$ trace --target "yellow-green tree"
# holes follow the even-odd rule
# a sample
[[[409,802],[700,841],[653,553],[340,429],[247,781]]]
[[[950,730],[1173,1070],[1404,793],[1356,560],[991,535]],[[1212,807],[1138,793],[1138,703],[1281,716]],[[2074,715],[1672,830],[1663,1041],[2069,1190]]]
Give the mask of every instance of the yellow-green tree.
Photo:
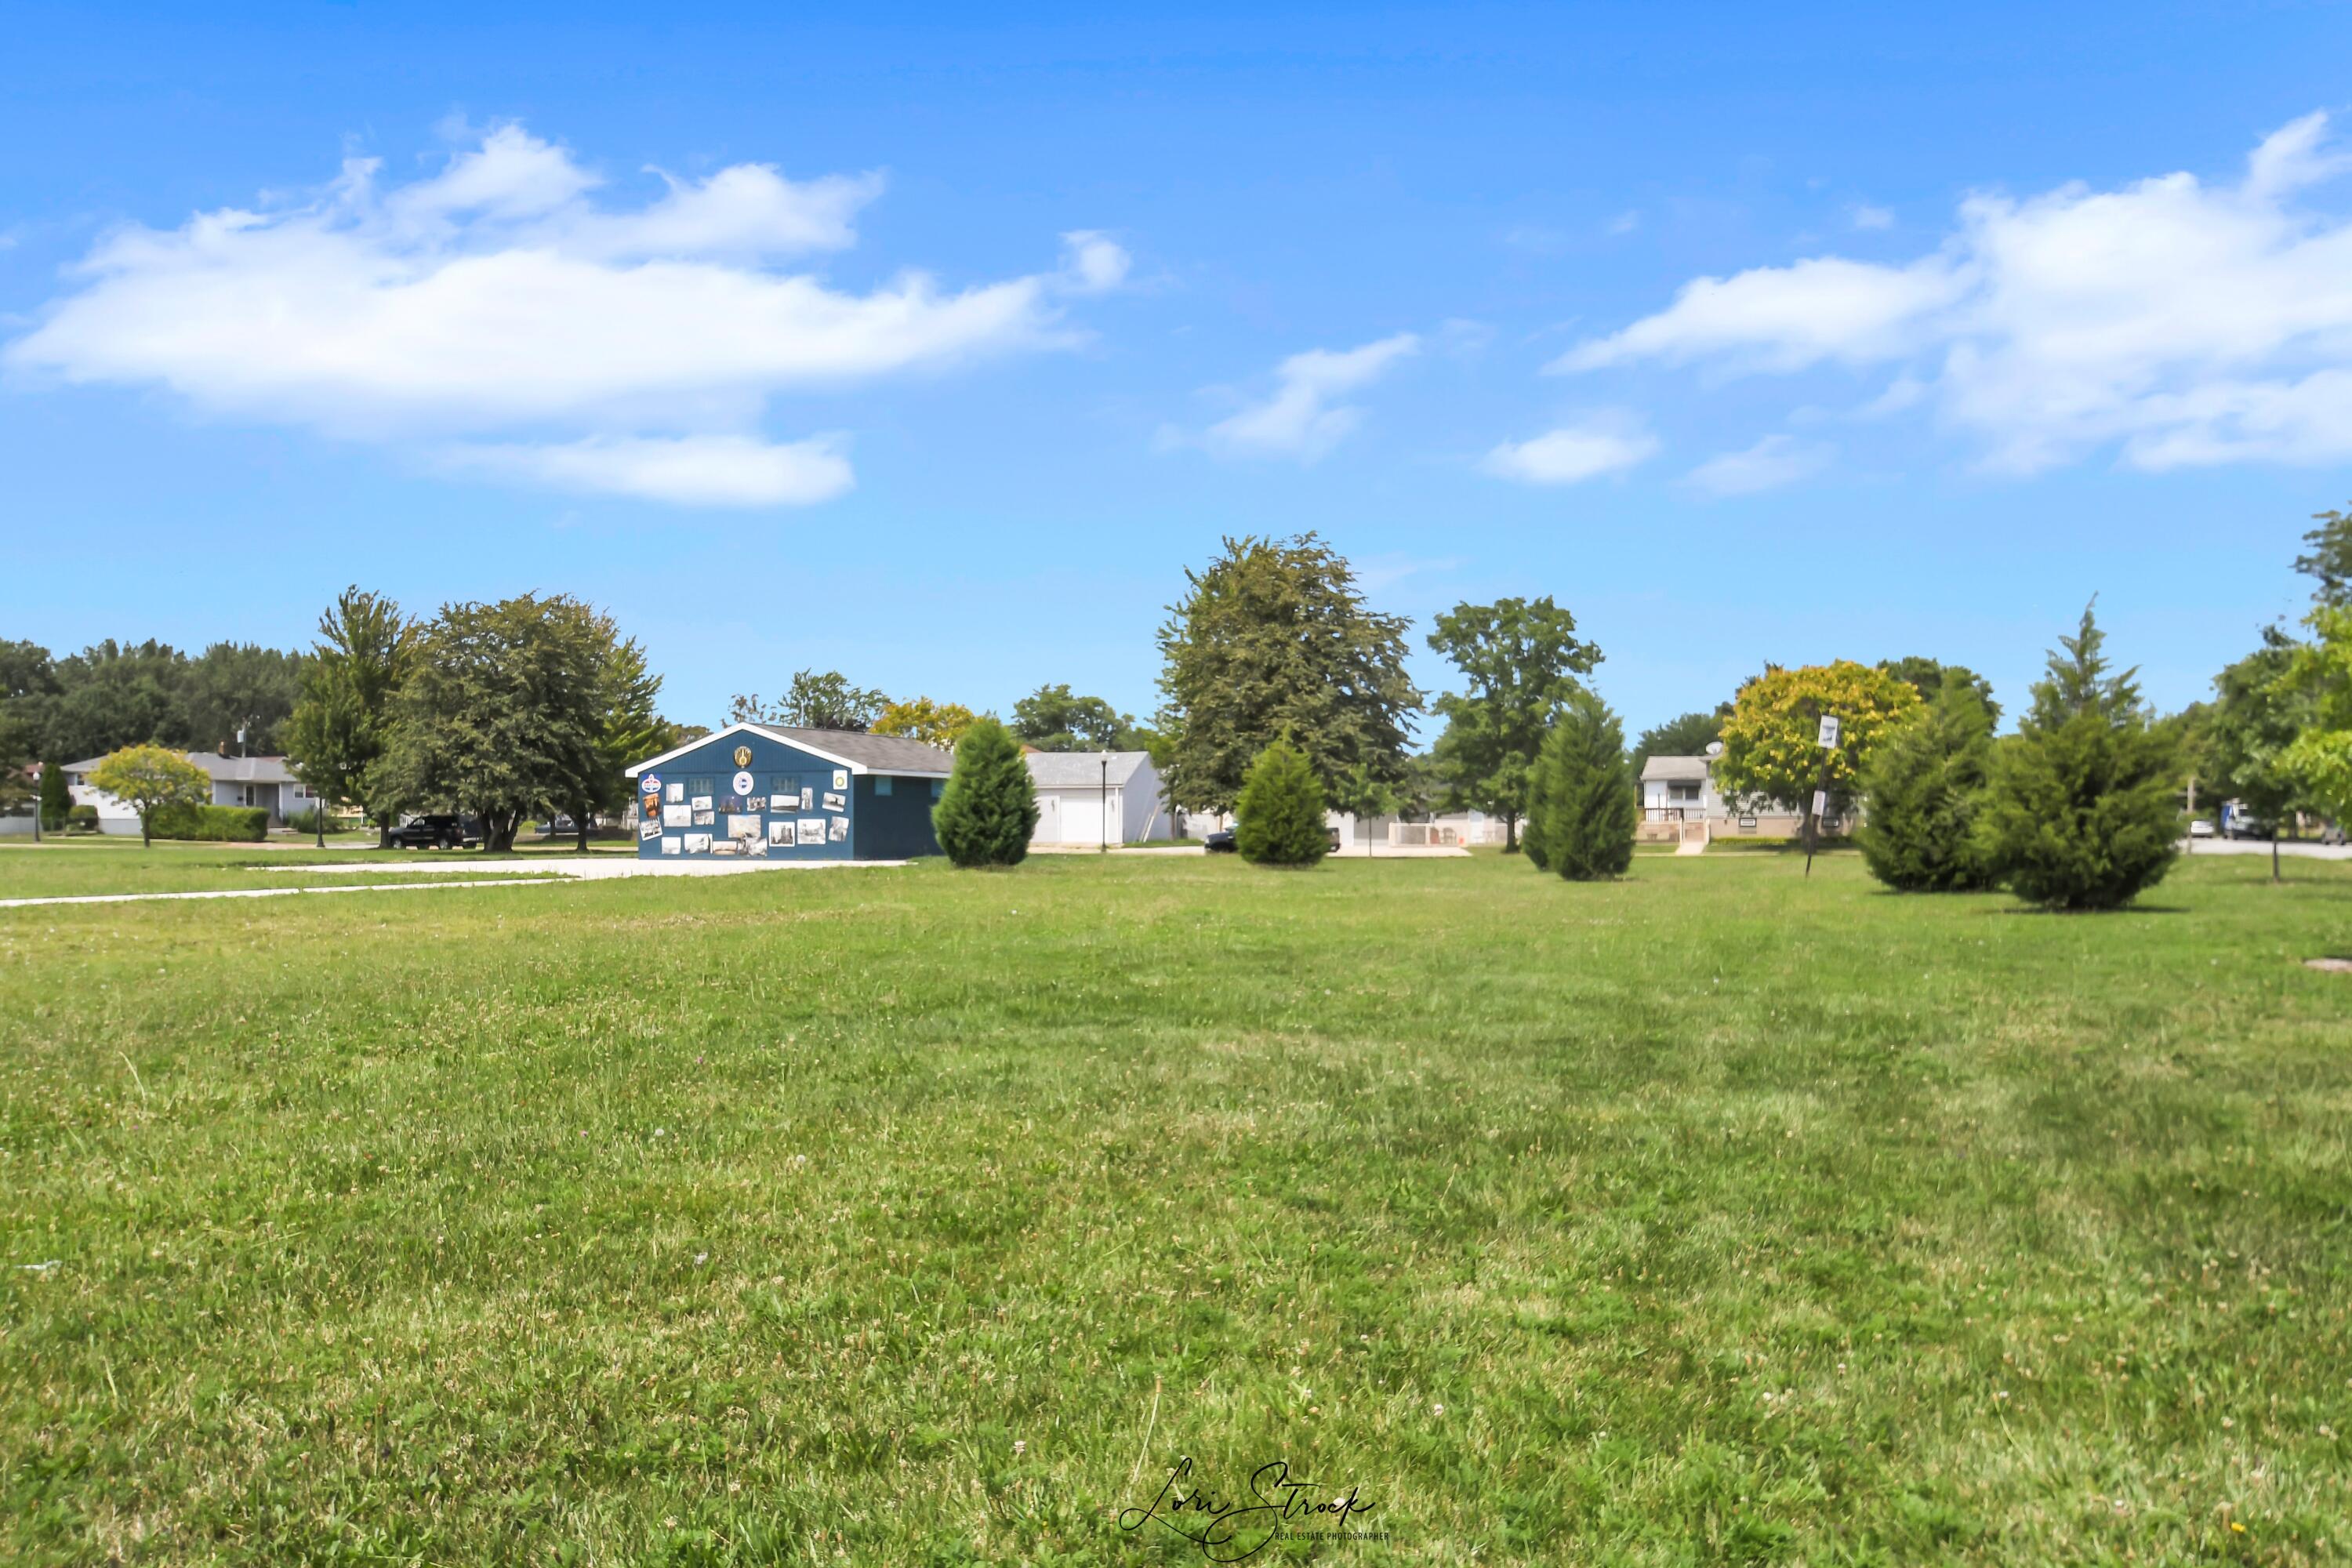
[[[872,733],[913,739],[943,750],[953,751],[963,736],[978,721],[979,716],[962,704],[937,702],[926,696],[889,702],[873,724]]]
[[[133,745],[110,752],[89,776],[90,785],[133,806],[142,824],[142,846],[152,847],[151,819],[155,811],[167,805],[205,804],[210,795],[210,775],[178,753],[156,745]]]
[[[2352,822],[2352,605],[2322,603],[2305,620],[2316,637],[2314,643],[2298,647],[2279,685],[2311,700],[2310,722],[2280,756],[2284,770],[2298,783],[2305,798],[2337,823]]]
[[[1822,666],[1769,669],[1742,687],[1720,733],[1724,750],[1713,771],[1717,789],[1727,800],[1747,807],[1769,801],[1810,815],[1813,791],[1824,789],[1839,812],[1858,794],[1861,770],[1889,725],[1920,705],[1915,687],[1887,671],[1843,659]],[[1840,744],[1825,753],[1818,743],[1820,720],[1833,714],[1840,721]]]

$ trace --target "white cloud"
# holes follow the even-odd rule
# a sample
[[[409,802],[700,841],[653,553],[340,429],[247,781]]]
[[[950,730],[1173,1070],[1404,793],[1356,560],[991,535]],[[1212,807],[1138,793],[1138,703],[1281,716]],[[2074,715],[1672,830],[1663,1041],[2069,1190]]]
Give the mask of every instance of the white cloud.
[[[1319,459],[1357,426],[1361,417],[1360,408],[1333,401],[1372,383],[1396,361],[1417,353],[1421,345],[1419,336],[1406,331],[1347,351],[1313,350],[1290,356],[1276,367],[1274,395],[1210,426],[1200,439],[1211,451],[1228,456],[1288,456],[1310,463]]]
[[[1114,289],[1126,279],[1132,259],[1124,248],[1098,231],[1068,232],[1062,236],[1066,250],[1066,270],[1073,291],[1091,293],[1105,292]]]
[[[1884,230],[1892,228],[1895,221],[1895,216],[1889,209],[1865,204],[1854,205],[1849,216],[1853,226],[1859,230]]]
[[[1980,194],[1961,204],[1957,230],[1936,253],[1896,267],[1826,257],[1688,283],[1665,310],[1570,351],[1553,368],[1579,372],[1648,359],[1748,372],[1795,372],[1822,363],[1890,367],[1919,383],[1943,424],[1978,437],[1991,467],[2032,472],[2107,447],[2144,468],[2232,461],[2339,462],[2352,458],[2352,219],[2313,205],[2319,185],[2352,165],[2328,141],[2326,116],[2314,113],[2263,140],[2236,184],[2209,184],[2188,174],[2167,174],[2104,192],[2075,184],[2027,199]]]
[[[1751,494],[1795,482],[1820,471],[1835,456],[1832,447],[1802,444],[1785,435],[1771,435],[1742,451],[1721,454],[1699,465],[1685,479],[1688,485],[1711,496],[1727,497]]]
[[[1795,371],[1829,360],[1860,363],[1882,360],[1916,343],[1920,321],[1958,300],[1966,283],[1942,258],[1932,258],[1903,269],[1823,257],[1785,268],[1759,269],[1726,279],[1702,278],[1684,286],[1671,308],[1612,335],[1577,345],[1547,367],[1555,372],[1586,371],[1649,358],[1681,363],[1720,357],[1746,370]]]
[[[836,437],[792,443],[773,443],[741,436],[691,436],[673,438],[598,437],[559,445],[481,444],[453,447],[441,455],[446,467],[488,472],[559,489],[614,493],[681,505],[758,507],[814,504],[851,489],[855,478]]]
[[[1638,426],[1620,418],[1600,418],[1580,425],[1559,427],[1522,442],[1497,445],[1481,465],[1491,474],[1528,483],[1552,486],[1576,483],[1629,469],[1652,457],[1658,449],[1657,440]]]
[[[381,191],[375,160],[351,160],[331,185],[298,205],[198,214],[175,231],[130,226],[103,240],[72,274],[73,287],[4,353],[8,367],[70,383],[163,387],[205,411],[434,449],[444,442],[483,443],[507,472],[642,495],[814,499],[846,487],[809,479],[833,471],[808,443],[768,445],[753,433],[771,394],[819,391],[1071,342],[1058,301],[1115,286],[1126,274],[1126,252],[1091,230],[1066,235],[1063,269],[950,290],[915,271],[859,293],[777,264],[855,244],[855,215],[882,189],[877,174],[791,181],[768,165],[737,164],[632,208],[595,205],[599,178],[562,148],[507,125],[415,182]],[[719,462],[730,474],[699,487],[674,477],[677,461]]]

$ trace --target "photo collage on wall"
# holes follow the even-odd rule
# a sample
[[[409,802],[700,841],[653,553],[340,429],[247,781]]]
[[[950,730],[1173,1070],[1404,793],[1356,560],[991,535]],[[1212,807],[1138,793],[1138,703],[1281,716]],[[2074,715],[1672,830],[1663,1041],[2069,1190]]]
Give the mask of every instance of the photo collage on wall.
[[[641,840],[649,844],[658,838],[662,856],[766,858],[773,852],[820,848],[849,842],[848,798],[851,774],[846,768],[804,773],[754,773],[751,747],[738,746],[732,755],[735,772],[717,781],[667,779],[651,771],[638,779]]]

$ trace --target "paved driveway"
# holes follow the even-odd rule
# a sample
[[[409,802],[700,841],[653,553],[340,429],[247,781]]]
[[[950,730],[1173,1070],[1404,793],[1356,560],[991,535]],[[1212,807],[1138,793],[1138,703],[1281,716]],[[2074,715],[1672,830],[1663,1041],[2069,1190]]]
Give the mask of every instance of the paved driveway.
[[[2273,847],[2267,840],[2200,839],[2183,841],[2183,852],[2199,857],[2212,855],[2270,855]],[[2276,845],[2281,857],[2334,860],[2352,859],[2352,845],[2324,845],[2312,840],[2282,840]]]

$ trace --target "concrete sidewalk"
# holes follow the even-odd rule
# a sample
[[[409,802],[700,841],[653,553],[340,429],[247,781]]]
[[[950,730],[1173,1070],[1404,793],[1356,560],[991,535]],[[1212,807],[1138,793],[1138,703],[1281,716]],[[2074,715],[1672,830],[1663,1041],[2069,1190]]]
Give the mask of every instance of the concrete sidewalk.
[[[2185,855],[2202,857],[2211,855],[2269,856],[2273,850],[2270,841],[2211,838],[2182,840],[2180,847]],[[2283,840],[2276,845],[2281,858],[2336,860],[2352,859],[2352,845],[2325,845],[2310,839]]]
[[[498,869],[534,874],[503,876],[476,875],[466,880],[419,880],[352,886],[139,892],[0,899],[0,910],[51,906],[285,897],[481,888],[559,886],[569,880],[646,877],[707,876],[769,871],[903,868],[907,861],[800,861],[762,859],[673,862],[604,856],[447,863],[347,863],[255,868],[257,871],[330,875],[448,876],[455,872]]]

